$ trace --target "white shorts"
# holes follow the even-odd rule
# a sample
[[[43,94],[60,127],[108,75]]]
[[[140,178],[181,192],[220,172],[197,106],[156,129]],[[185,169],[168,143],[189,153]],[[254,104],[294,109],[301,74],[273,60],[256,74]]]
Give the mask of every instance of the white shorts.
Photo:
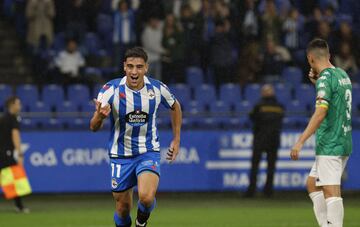
[[[347,156],[322,156],[318,155],[320,156],[316,156],[315,162],[310,172],[309,176],[312,177],[316,178],[316,186],[333,185],[341,185],[341,177],[344,170],[349,157]]]

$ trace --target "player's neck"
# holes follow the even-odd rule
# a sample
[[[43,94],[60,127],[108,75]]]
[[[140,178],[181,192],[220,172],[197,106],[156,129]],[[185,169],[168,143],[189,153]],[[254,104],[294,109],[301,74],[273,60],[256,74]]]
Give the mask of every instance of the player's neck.
[[[326,61],[322,63],[319,63],[317,70],[319,73],[320,73],[326,69],[329,68],[334,68],[334,64],[333,66],[330,61]]]
[[[145,83],[143,80],[142,82],[141,82],[136,86],[132,86],[131,83],[127,82],[126,83],[127,87],[131,89],[131,90],[138,91],[142,89],[144,87]]]

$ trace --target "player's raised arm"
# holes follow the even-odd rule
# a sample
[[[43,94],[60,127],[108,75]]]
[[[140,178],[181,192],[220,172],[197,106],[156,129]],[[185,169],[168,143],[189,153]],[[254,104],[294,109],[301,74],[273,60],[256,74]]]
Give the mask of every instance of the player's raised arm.
[[[172,127],[173,133],[173,139],[170,145],[170,148],[169,148],[167,160],[169,160],[171,162],[175,160],[179,151],[180,141],[181,128],[182,120],[182,112],[181,108],[180,103],[176,100],[171,109],[171,114],[170,112],[171,118]]]
[[[94,98],[95,107],[96,109],[90,122],[90,129],[95,132],[96,131],[97,131],[101,128],[103,124],[103,120],[110,114],[111,109],[109,104],[106,104],[106,105],[102,107],[100,102],[95,99]]]

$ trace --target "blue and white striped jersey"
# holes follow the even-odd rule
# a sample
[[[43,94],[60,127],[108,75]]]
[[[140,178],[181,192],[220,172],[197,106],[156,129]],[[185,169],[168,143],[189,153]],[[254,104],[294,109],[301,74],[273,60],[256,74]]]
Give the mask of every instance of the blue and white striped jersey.
[[[171,108],[176,100],[174,96],[165,84],[157,80],[144,76],[145,85],[140,91],[135,91],[126,86],[126,77],[112,80],[105,84],[98,94],[97,100],[101,102],[103,106],[110,103],[111,109],[110,117],[111,125],[111,133],[108,146],[110,157],[130,157],[150,151],[160,151],[160,146],[158,138],[158,133],[156,123],[156,115],[160,103],[167,108]]]

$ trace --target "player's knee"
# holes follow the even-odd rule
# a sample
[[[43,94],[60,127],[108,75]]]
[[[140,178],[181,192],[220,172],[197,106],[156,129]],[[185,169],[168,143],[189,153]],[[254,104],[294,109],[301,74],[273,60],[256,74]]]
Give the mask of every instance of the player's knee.
[[[316,185],[315,182],[315,178],[313,177],[308,177],[307,180],[306,184],[308,193],[313,193],[311,192],[317,191]]]
[[[131,205],[130,203],[117,201],[116,204],[117,202],[116,207],[116,209],[119,215],[121,215],[121,217],[125,217],[125,216],[129,215],[131,209]]]
[[[139,196],[139,200],[143,205],[147,206],[151,206],[153,202],[155,197],[154,194],[155,193],[141,193]]]

